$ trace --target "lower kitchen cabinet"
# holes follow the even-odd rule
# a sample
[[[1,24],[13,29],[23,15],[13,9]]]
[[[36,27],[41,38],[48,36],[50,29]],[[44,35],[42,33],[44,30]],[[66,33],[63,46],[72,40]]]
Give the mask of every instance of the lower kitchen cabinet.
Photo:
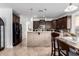
[[[36,32],[36,31],[32,32],[28,32],[27,35],[27,46],[30,47],[41,47],[39,46],[43,47],[47,47],[51,46],[51,31],[45,31],[39,32],[41,31],[37,32],[39,31]]]

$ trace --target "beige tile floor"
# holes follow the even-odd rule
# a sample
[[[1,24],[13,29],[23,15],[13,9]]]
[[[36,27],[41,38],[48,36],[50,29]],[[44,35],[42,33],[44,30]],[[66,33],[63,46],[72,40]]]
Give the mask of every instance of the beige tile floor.
[[[50,56],[51,54],[51,47],[27,47],[25,43],[23,42],[17,46],[13,48],[7,48],[1,51],[0,52],[0,56]]]
[[[35,56],[50,56],[51,55],[51,51],[49,47],[29,47],[28,49],[27,47],[27,52],[28,56],[32,56],[30,55]]]

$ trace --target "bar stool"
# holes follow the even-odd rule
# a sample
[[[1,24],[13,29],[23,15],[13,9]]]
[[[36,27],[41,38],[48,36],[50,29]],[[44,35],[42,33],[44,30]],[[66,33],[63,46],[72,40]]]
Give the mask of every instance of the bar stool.
[[[51,35],[52,39],[51,40],[51,48],[52,46],[51,52],[51,56],[54,55],[55,57],[56,53],[56,40],[55,40],[57,36],[58,38],[59,34],[55,32],[52,32]]]
[[[59,40],[57,40],[58,48],[58,52],[59,56],[69,56],[69,46],[65,43]]]

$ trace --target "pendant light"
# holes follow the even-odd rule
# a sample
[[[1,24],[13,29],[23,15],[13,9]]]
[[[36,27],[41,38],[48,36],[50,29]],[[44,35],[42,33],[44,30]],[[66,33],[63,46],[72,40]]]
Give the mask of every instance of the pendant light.
[[[37,11],[40,13],[40,18],[41,20],[45,20],[46,16],[46,13],[47,9],[45,8],[46,9],[41,9]]]
[[[65,12],[72,12],[78,9],[78,7],[77,6],[72,4],[73,3],[70,3],[65,10]]]

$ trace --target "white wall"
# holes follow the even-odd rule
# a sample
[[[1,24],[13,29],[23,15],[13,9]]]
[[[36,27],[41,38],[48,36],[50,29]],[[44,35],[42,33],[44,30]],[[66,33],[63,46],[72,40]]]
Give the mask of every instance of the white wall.
[[[77,18],[79,15],[79,11],[76,12],[72,14],[72,19],[71,30],[72,33],[75,33],[76,25],[76,23],[78,26],[78,22],[77,24],[76,22],[76,20],[79,18]]]
[[[20,15],[20,22],[22,25],[22,34],[23,46],[27,46],[27,35],[28,29],[28,25],[30,22],[31,18],[24,15]]]
[[[79,15],[77,16],[75,16],[75,26],[78,27],[79,27]]]
[[[3,20],[5,24],[5,48],[12,48],[13,47],[12,44],[13,40],[12,42],[13,38],[12,40],[12,9],[10,8],[0,8],[0,16]]]
[[[75,19],[73,14],[71,17],[71,33],[75,33]]]
[[[27,37],[28,25],[30,21],[31,18],[28,17],[24,15],[20,15],[20,22],[22,25],[22,39],[27,39]]]

